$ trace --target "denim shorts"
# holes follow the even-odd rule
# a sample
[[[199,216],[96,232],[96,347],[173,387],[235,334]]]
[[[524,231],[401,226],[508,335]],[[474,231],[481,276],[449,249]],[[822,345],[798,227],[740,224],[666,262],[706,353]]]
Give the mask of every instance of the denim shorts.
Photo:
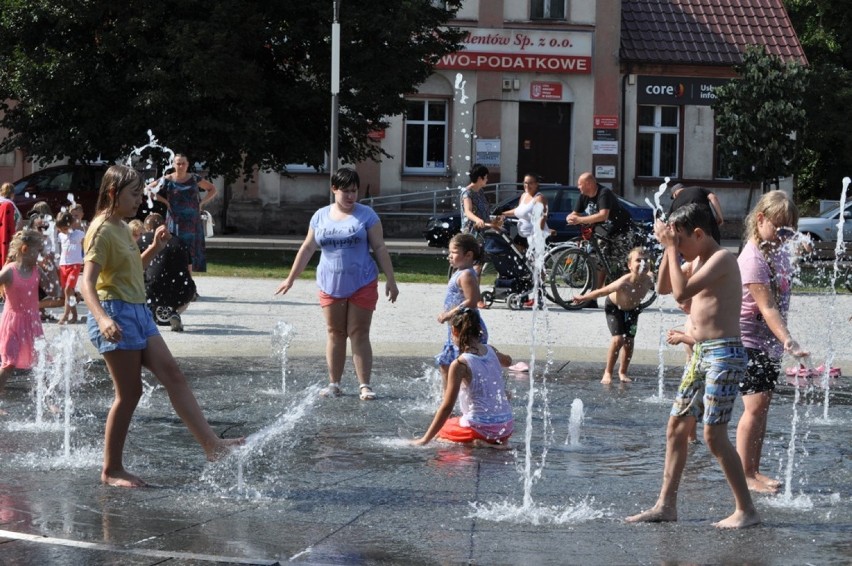
[[[159,335],[159,331],[154,321],[150,309],[144,304],[135,304],[116,299],[101,302],[102,307],[110,318],[121,328],[122,340],[116,343],[108,341],[102,336],[98,325],[94,318],[90,316],[87,321],[87,328],[90,340],[101,354],[117,350],[144,350],[150,337]]]
[[[695,344],[692,359],[685,369],[671,412],[671,416],[683,417],[692,416],[698,419],[703,417],[703,423],[709,425],[730,423],[731,415],[747,363],[747,354],[739,338],[727,338],[703,341]]]

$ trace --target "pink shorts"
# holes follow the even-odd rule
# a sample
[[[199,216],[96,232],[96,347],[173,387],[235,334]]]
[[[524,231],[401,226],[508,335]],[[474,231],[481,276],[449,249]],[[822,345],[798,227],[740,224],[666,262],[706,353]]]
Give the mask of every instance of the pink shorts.
[[[375,311],[378,300],[378,279],[377,279],[355,291],[351,296],[342,298],[332,296],[320,290],[318,294],[320,302],[320,306],[324,308],[336,303],[348,301],[362,309]]]
[[[59,275],[61,287],[63,289],[75,289],[81,272],[82,265],[78,264],[71,264],[67,265],[59,265]]]
[[[480,440],[492,444],[505,444],[508,440],[510,436],[505,437],[497,440],[490,440],[470,427],[463,427],[459,425],[460,417],[452,417],[447,420],[437,434],[437,437],[454,442],[463,443],[469,443],[475,440]]]

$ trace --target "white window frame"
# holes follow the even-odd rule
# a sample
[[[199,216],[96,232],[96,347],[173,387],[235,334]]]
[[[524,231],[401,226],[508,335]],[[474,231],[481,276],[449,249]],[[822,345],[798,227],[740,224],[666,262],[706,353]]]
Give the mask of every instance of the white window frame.
[[[659,177],[671,175],[675,177],[680,177],[680,158],[679,151],[681,136],[681,130],[682,118],[679,106],[657,105],[640,105],[637,109],[637,123],[639,122],[640,114],[639,110],[644,107],[654,107],[654,125],[638,125],[638,134],[650,134],[654,135],[653,142],[652,171],[650,175],[639,175],[639,167],[640,167],[638,150],[639,142],[639,135],[636,140],[637,150],[637,160],[636,164],[637,176],[648,177]],[[675,172],[667,172],[662,176],[660,172],[661,150],[661,137],[663,134],[676,136],[675,141]],[[677,126],[662,126],[662,108],[675,108],[677,117]]]
[[[567,0],[530,0],[530,20],[567,20],[568,11]],[[562,5],[563,15],[561,16],[553,16],[554,6],[560,4]],[[541,16],[533,16],[533,10],[534,6],[540,6],[542,14]]]
[[[424,120],[413,120],[404,115],[403,126],[404,135],[403,148],[403,174],[440,175],[445,175],[448,167],[449,149],[448,145],[450,126],[449,120],[450,114],[449,100],[444,99],[408,99],[408,103],[422,103],[424,107]],[[431,167],[427,166],[427,153],[429,146],[429,126],[442,125],[444,134],[442,143],[444,150],[444,161]],[[422,125],[423,151],[420,159],[421,167],[408,166],[409,157],[407,153],[408,147],[409,125]],[[444,103],[444,120],[440,121],[429,119],[428,104]]]

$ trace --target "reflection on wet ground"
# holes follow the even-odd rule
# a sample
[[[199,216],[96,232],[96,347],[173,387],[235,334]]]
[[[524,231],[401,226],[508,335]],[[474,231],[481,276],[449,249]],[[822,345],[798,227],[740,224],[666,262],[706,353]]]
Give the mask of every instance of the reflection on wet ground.
[[[232,562],[249,563],[299,562],[331,564],[570,563],[579,564],[704,563],[847,563],[852,555],[852,498],[849,442],[852,420],[850,387],[833,390],[828,423],[822,419],[822,392],[806,393],[797,408],[800,419],[790,482],[792,497],[755,497],[764,525],[738,532],[717,531],[710,524],[728,515],[734,503],[720,470],[703,443],[692,448],[681,489],[679,523],[658,525],[626,525],[622,518],[654,503],[660,485],[669,402],[657,399],[656,368],[636,366],[636,383],[606,387],[598,383],[600,366],[573,362],[547,377],[546,397],[536,398],[531,445],[533,470],[540,472],[530,492],[537,512],[521,513],[528,378],[525,374],[507,374],[517,422],[512,451],[495,451],[437,444],[415,449],[405,441],[426,429],[438,400],[437,374],[420,359],[377,359],[373,375],[378,402],[359,402],[353,374],[348,367],[341,399],[320,399],[316,394],[326,372],[322,358],[290,358],[286,394],[282,394],[280,365],[269,358],[186,360],[182,363],[213,426],[225,436],[250,435],[246,449],[215,464],[205,464],[202,453],[173,412],[162,388],[152,389],[137,411],[126,446],[126,466],[156,487],[134,490],[107,489],[98,483],[104,417],[113,397],[109,380],[101,363],[88,368],[85,383],[75,390],[71,458],[61,458],[63,434],[59,426],[40,431],[24,425],[33,419],[29,377],[11,379],[3,406],[10,412],[0,423],[0,563],[154,564],[170,557],[178,563]],[[782,386],[773,401],[764,451],[764,471],[785,480],[794,400],[792,387]],[[579,398],[585,411],[576,446],[568,443],[570,407]],[[666,382],[666,396],[672,395],[680,371],[672,367]]]

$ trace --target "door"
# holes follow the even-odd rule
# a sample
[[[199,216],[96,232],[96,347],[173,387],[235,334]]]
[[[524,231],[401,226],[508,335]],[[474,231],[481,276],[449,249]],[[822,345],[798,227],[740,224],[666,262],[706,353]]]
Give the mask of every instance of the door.
[[[525,173],[537,173],[543,183],[558,183],[571,185],[574,181],[570,177],[571,116],[572,103],[521,102],[519,110],[518,145],[518,182],[522,182]]]

